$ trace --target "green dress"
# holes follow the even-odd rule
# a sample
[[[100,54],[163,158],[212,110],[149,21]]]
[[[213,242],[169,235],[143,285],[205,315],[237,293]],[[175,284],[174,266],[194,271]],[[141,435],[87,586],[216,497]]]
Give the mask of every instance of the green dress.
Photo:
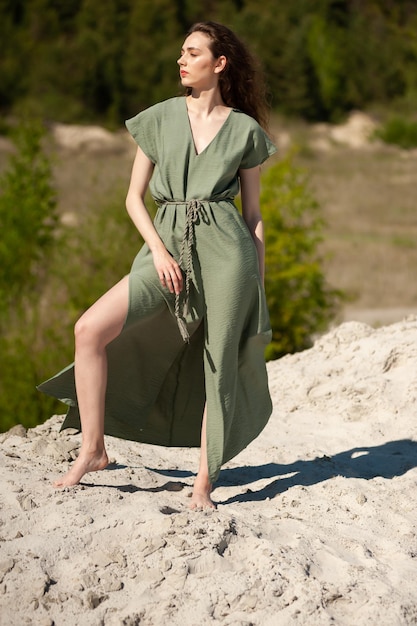
[[[108,347],[108,379],[105,410],[105,433],[125,439],[166,446],[199,446],[204,405],[207,400],[207,450],[210,480],[215,483],[221,466],[247,446],[264,428],[272,411],[263,350],[272,337],[263,287],[261,283],[256,249],[248,229],[233,200],[239,190],[238,170],[258,166],[277,150],[257,122],[246,114],[233,109],[214,139],[200,154],[196,152],[184,97],[177,97],[154,105],[126,122],[127,128],[143,151],[156,166],[149,187],[158,207],[154,224],[168,250],[180,263],[187,286],[177,298],[160,284],[149,249],[145,243],[134,260],[129,277],[129,310],[122,333]],[[69,408],[62,428],[80,428],[73,369],[72,365],[39,386],[40,390],[67,403]]]

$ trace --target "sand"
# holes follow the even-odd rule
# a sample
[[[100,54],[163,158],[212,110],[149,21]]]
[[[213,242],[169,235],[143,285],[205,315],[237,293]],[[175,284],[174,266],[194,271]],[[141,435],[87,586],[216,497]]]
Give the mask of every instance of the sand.
[[[417,315],[378,330],[358,321],[345,322],[318,340],[311,349],[267,364],[275,411],[262,435],[223,469],[212,498],[219,504],[216,511],[193,512],[186,508],[199,453],[196,449],[169,449],[106,438],[112,463],[107,470],[86,476],[82,484],[70,490],[53,490],[50,482],[66,469],[80,443],[79,434],[58,432],[63,416],[55,416],[27,433],[21,426],[0,436],[0,625],[73,626],[146,626],[223,624],[238,626],[321,625],[398,625],[417,624]]]

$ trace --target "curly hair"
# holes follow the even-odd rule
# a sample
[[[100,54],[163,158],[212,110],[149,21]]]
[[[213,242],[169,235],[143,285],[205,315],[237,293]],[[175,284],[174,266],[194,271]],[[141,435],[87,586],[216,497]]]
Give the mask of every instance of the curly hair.
[[[222,98],[226,105],[240,110],[253,117],[266,131],[268,126],[268,113],[269,109],[266,97],[266,91],[263,74],[257,61],[245,45],[230,29],[223,25],[212,21],[197,22],[189,29],[187,36],[195,32],[201,32],[210,38],[209,48],[216,59],[223,55],[228,59],[226,65],[219,77],[219,86]],[[191,88],[186,88],[186,95],[191,94]]]

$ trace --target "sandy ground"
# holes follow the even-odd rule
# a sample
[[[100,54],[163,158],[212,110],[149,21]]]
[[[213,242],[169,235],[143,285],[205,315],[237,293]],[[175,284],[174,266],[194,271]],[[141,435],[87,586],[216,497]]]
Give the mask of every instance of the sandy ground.
[[[0,437],[0,625],[73,626],[199,625],[216,624],[240,626],[319,625],[405,625],[417,623],[417,315],[378,330],[359,322],[346,322],[318,340],[312,349],[267,364],[275,410],[267,427],[258,439],[224,468],[213,496],[219,507],[213,512],[192,512],[186,507],[199,450],[161,448],[108,438],[107,442],[112,464],[104,471],[87,476],[83,484],[70,490],[54,490],[50,485],[74,457],[80,440],[79,435],[58,432],[62,417],[58,415],[26,433],[20,426]]]

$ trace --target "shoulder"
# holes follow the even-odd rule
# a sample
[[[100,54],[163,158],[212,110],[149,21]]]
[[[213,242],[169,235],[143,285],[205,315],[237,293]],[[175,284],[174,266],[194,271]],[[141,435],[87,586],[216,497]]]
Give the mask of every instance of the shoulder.
[[[267,146],[272,145],[271,138],[267,132],[254,118],[238,109],[233,109],[232,111],[234,127],[239,134],[246,137],[248,141],[262,142],[266,142]]]
[[[266,132],[256,120],[250,116],[237,109],[233,109],[233,113],[237,132],[244,143],[244,154],[243,152],[240,169],[247,169],[263,163],[266,159],[274,154],[277,150],[275,146]]]
[[[181,97],[175,97],[157,103],[146,108],[142,110],[133,117],[125,122],[128,127],[133,123],[131,122],[150,120],[154,119],[156,120],[161,118],[168,114],[172,114],[176,110],[180,109],[183,98]]]
[[[138,115],[145,116],[150,118],[153,117],[157,118],[162,117],[167,114],[171,114],[177,110],[179,110],[183,101],[183,97],[174,97],[157,103],[141,111]]]
[[[249,131],[256,132],[260,131],[264,132],[262,128],[256,120],[252,117],[239,109],[233,108],[232,111],[233,119],[235,124],[240,127],[248,130]]]

